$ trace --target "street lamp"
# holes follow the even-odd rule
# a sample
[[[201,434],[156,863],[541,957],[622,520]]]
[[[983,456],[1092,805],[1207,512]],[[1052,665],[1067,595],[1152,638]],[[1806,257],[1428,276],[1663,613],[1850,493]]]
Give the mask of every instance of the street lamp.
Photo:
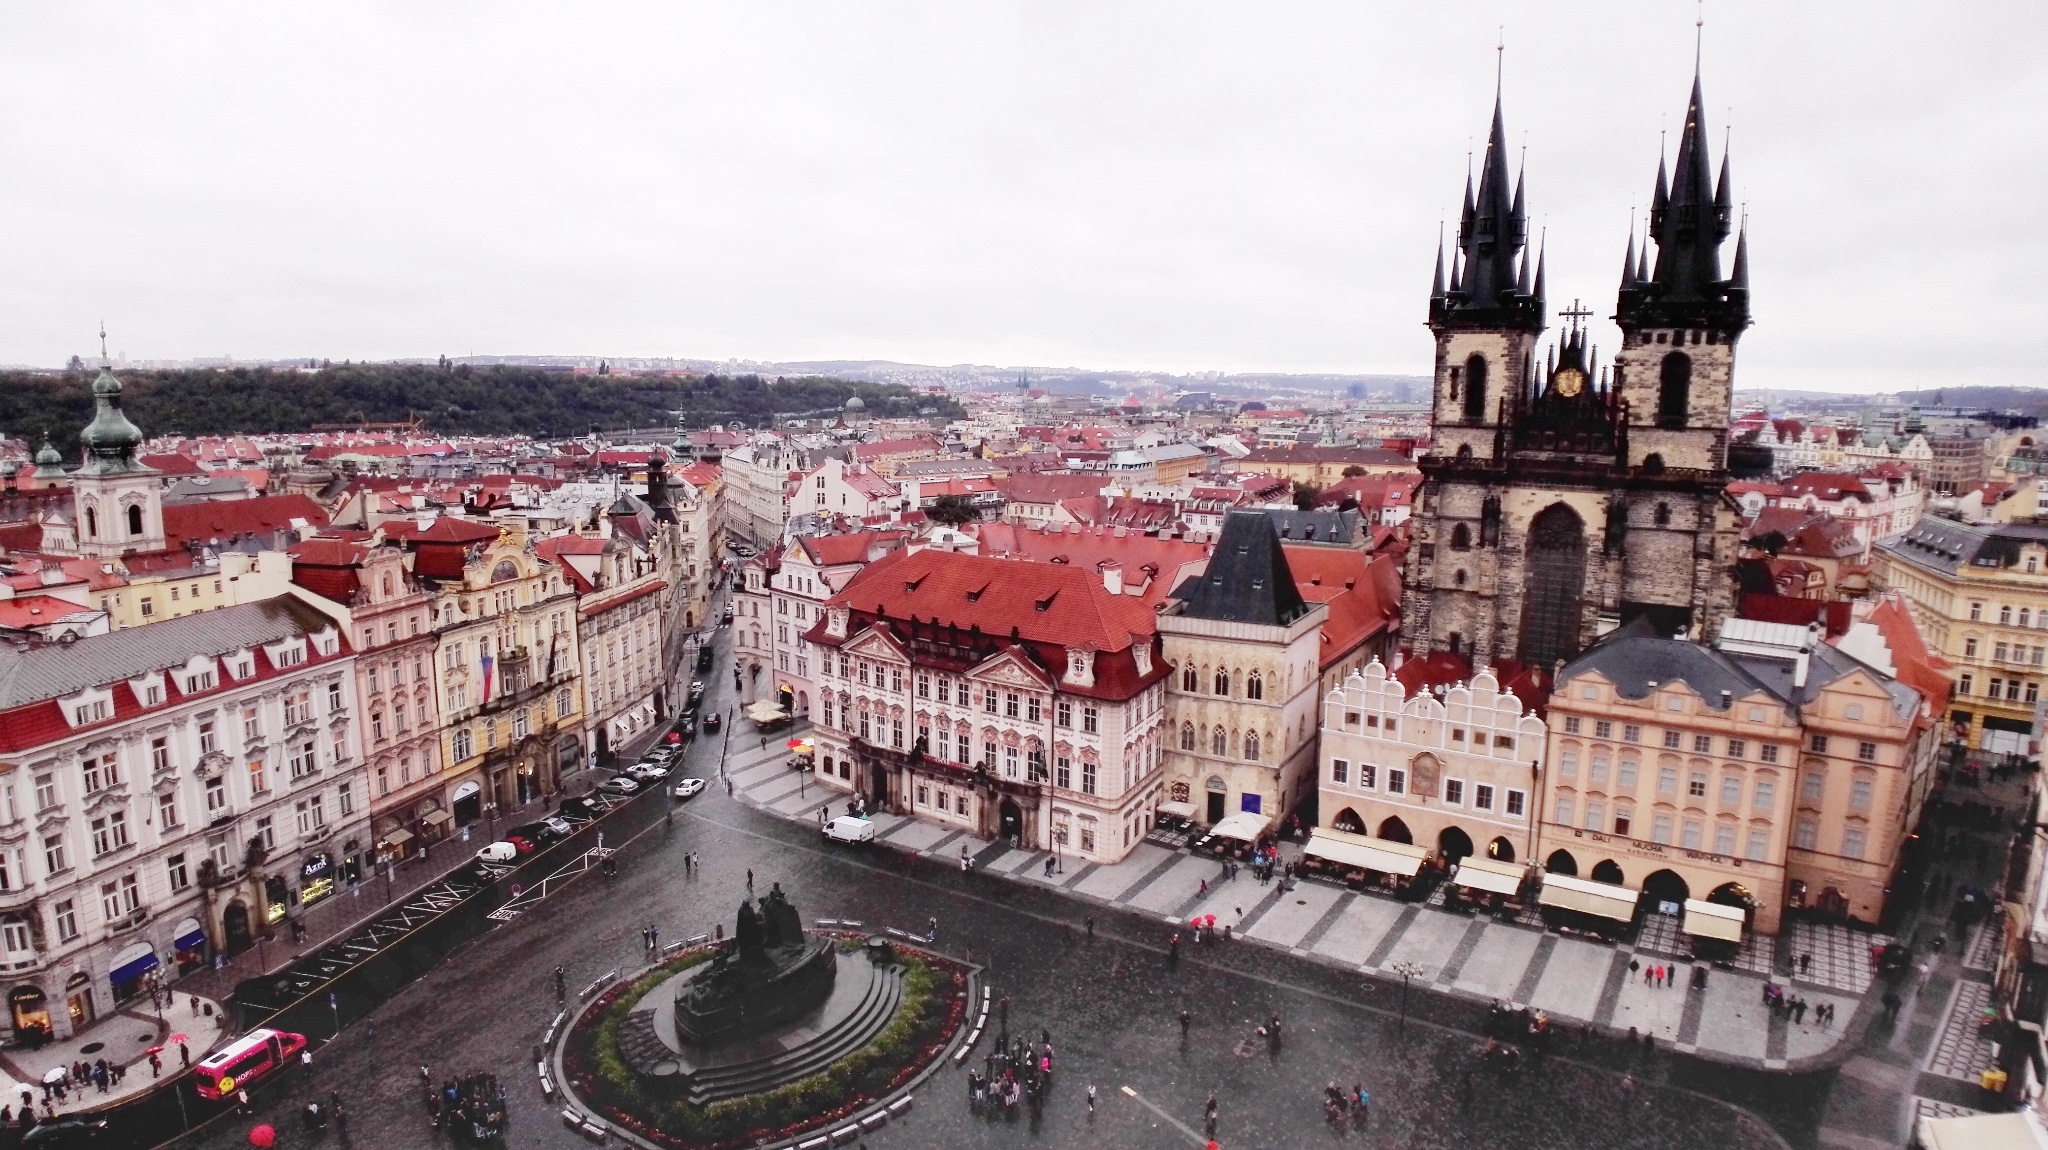
[[[1409,986],[1412,979],[1419,977],[1426,973],[1426,968],[1420,964],[1412,961],[1401,961],[1388,968],[1391,972],[1400,975],[1403,979],[1403,991],[1400,1007],[1400,1032],[1405,1035],[1405,1025]]]

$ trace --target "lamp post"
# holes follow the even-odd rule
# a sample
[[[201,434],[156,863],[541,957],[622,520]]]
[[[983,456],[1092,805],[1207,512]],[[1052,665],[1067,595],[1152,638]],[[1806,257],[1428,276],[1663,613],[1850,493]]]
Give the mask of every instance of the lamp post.
[[[1404,961],[1393,964],[1389,969],[1403,978],[1403,992],[1400,1005],[1400,1033],[1405,1034],[1405,1026],[1408,992],[1411,980],[1424,974],[1426,970],[1421,964],[1411,961]]]

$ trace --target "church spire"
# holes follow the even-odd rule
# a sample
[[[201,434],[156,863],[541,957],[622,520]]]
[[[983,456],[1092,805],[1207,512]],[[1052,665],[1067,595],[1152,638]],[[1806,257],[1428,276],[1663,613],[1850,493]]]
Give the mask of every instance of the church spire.
[[[1440,227],[1439,244],[1436,255],[1431,300],[1438,301],[1444,298],[1445,292],[1444,259],[1444,242]]]
[[[1696,64],[1676,152],[1668,158],[1660,154],[1648,224],[1633,277],[1625,270],[1616,318],[1623,326],[1709,327],[1739,331],[1749,323],[1746,299],[1731,295],[1732,279],[1723,279],[1719,251],[1731,232],[1733,190],[1730,159],[1724,147],[1717,179],[1705,123],[1702,76]],[[1654,265],[1649,257],[1652,243],[1655,247]]]
[[[1484,152],[1479,158],[1476,184],[1470,166],[1461,207],[1450,285],[1441,296],[1432,293],[1432,323],[1437,325],[1542,328],[1541,305],[1530,284],[1532,268],[1526,252],[1527,214],[1524,183],[1508,169],[1503,96],[1498,86]]]

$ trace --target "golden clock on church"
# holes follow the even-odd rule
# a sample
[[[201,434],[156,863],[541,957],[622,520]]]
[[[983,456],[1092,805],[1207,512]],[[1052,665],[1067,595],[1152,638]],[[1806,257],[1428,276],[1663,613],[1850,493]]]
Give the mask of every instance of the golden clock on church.
[[[1553,386],[1559,394],[1568,398],[1577,396],[1582,389],[1585,381],[1585,374],[1576,368],[1563,368],[1557,372],[1553,378]]]

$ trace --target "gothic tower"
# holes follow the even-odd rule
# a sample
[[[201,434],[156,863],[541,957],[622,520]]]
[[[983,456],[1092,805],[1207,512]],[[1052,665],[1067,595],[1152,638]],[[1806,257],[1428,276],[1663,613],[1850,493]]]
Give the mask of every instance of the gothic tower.
[[[1448,651],[1478,666],[1499,663],[1545,675],[1607,630],[1641,616],[1662,633],[1710,634],[1731,609],[1736,518],[1724,494],[1733,343],[1748,321],[1745,252],[1739,243],[1731,278],[1720,277],[1717,248],[1729,231],[1726,165],[1718,187],[1711,186],[1697,76],[1675,183],[1660,169],[1650,234],[1640,255],[1631,241],[1617,318],[1627,345],[1606,373],[1583,325],[1592,313],[1574,304],[1560,340],[1538,361],[1545,293],[1542,252],[1531,265],[1520,179],[1510,194],[1499,97],[1476,195],[1468,188],[1448,281],[1440,256],[1429,321],[1436,340],[1434,423],[1405,577],[1404,628],[1416,655]],[[1654,274],[1649,265],[1649,243],[1658,245]]]
[[[80,435],[84,450],[82,466],[71,474],[78,550],[82,555],[100,557],[163,550],[165,543],[160,486],[161,473],[141,463],[135,456],[144,436],[120,408],[122,384],[104,364],[92,387],[96,403],[96,416]]]

